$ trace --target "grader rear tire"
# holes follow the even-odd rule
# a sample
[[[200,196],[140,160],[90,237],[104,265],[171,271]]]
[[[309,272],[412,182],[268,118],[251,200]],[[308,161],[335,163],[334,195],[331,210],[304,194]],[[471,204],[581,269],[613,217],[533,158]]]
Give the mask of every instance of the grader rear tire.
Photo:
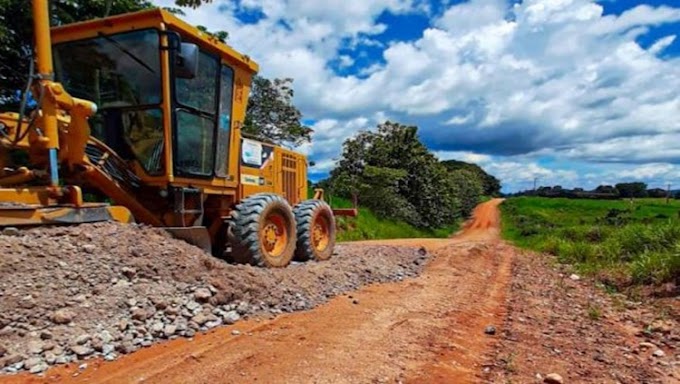
[[[314,260],[319,261],[328,260],[332,255],[336,239],[336,229],[334,216],[330,206],[322,200],[306,200],[295,206],[293,210],[297,226],[297,231],[298,235],[295,256],[296,260],[303,261]]]
[[[294,255],[296,240],[296,230],[295,221],[291,207],[280,195],[263,193],[250,196],[242,200],[232,213],[233,226],[231,239],[233,260],[239,263],[245,263],[265,267],[286,267],[290,262]]]

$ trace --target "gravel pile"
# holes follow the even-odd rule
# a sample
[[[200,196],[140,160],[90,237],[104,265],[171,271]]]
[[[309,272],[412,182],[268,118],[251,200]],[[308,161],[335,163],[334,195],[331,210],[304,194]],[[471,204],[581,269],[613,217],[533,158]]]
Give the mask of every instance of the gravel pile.
[[[382,246],[338,245],[332,259],[325,262],[295,263],[284,269],[267,269],[225,263],[180,240],[176,240],[162,230],[135,225],[101,224],[5,231],[0,238],[0,367],[6,374],[26,370],[35,373],[43,372],[51,365],[73,362],[99,356],[110,360],[166,339],[190,337],[223,324],[232,324],[247,316],[306,310],[324,302],[329,298],[371,283],[401,280],[419,274],[430,256],[423,250]]]

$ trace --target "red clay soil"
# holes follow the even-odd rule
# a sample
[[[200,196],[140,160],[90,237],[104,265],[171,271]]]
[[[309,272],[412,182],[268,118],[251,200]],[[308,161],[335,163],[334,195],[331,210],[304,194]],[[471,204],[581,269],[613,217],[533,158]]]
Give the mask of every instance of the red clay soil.
[[[668,365],[650,365],[650,351],[639,351],[640,361],[626,359],[626,353],[614,349],[638,345],[640,341],[623,317],[610,315],[605,294],[581,281],[565,282],[575,289],[561,289],[557,282],[548,284],[562,272],[547,263],[534,262],[518,250],[499,239],[499,199],[479,205],[472,220],[460,234],[450,239],[381,241],[380,244],[425,247],[436,256],[420,276],[399,282],[367,286],[353,293],[338,297],[312,310],[279,316],[274,319],[249,320],[215,330],[191,340],[179,339],[153,346],[111,362],[90,362],[84,371],[73,365],[49,370],[43,378],[26,375],[1,378],[0,383],[274,383],[469,383],[475,382],[522,383],[542,382],[547,373],[559,373],[567,383],[594,382],[615,382],[611,372],[621,372],[620,383],[672,382],[672,361],[679,350],[663,345]],[[595,303],[601,307],[606,321],[580,321],[587,303]],[[492,335],[485,332],[491,324],[498,330]],[[670,341],[677,327],[662,337]],[[589,354],[599,349],[600,355]],[[585,296],[572,300],[576,294]]]
[[[567,267],[556,265],[553,258],[529,252],[517,252],[513,263],[512,280],[507,299],[507,314],[496,350],[490,355],[485,374],[486,381],[501,383],[542,382],[550,372],[561,376],[565,383],[680,383],[680,320],[673,308],[679,298],[659,300],[648,298],[645,303],[631,301],[623,294],[607,294],[593,283],[570,272]]]
[[[26,375],[2,378],[1,383],[133,383],[270,383],[327,382],[331,383],[386,382],[477,382],[484,353],[489,350],[492,339],[484,334],[484,328],[489,324],[502,322],[506,288],[510,274],[511,258],[499,250],[506,247],[497,241],[498,216],[496,207],[500,201],[496,200],[479,207],[470,229],[455,239],[440,241],[413,240],[387,243],[397,245],[427,246],[435,255],[435,259],[418,278],[366,287],[349,295],[342,296],[310,311],[280,316],[272,320],[251,320],[215,330],[192,340],[180,339],[160,344],[123,357],[113,362],[92,361],[82,372],[75,364],[55,368],[47,372],[44,378]]]

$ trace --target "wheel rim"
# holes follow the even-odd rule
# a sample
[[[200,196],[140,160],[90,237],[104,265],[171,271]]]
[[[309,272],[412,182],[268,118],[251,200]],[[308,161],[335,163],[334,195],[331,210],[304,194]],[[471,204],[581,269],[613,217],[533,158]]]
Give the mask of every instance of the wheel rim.
[[[313,246],[315,251],[319,252],[323,252],[327,248],[330,241],[330,226],[327,218],[323,215],[317,215],[313,222],[312,231],[312,240]]]
[[[264,249],[270,256],[277,257],[281,255],[286,249],[288,242],[288,234],[286,226],[286,221],[283,216],[277,213],[272,213],[267,216],[261,231],[260,236]]]

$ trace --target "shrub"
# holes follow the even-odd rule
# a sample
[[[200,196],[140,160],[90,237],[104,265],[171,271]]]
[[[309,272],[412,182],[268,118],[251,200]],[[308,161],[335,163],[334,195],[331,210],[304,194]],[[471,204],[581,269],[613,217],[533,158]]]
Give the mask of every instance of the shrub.
[[[563,241],[558,248],[558,256],[560,261],[568,263],[581,263],[594,260],[596,255],[595,247],[588,243],[579,241],[575,242]]]
[[[552,254],[556,256],[559,252],[561,246],[564,241],[560,238],[554,235],[550,235],[544,240],[540,243],[539,250],[543,252]]]
[[[643,254],[630,264],[630,270],[633,281],[637,283],[648,284],[653,283],[657,284],[678,279],[680,276],[680,249],[676,247],[674,251],[666,252],[650,251]]]

